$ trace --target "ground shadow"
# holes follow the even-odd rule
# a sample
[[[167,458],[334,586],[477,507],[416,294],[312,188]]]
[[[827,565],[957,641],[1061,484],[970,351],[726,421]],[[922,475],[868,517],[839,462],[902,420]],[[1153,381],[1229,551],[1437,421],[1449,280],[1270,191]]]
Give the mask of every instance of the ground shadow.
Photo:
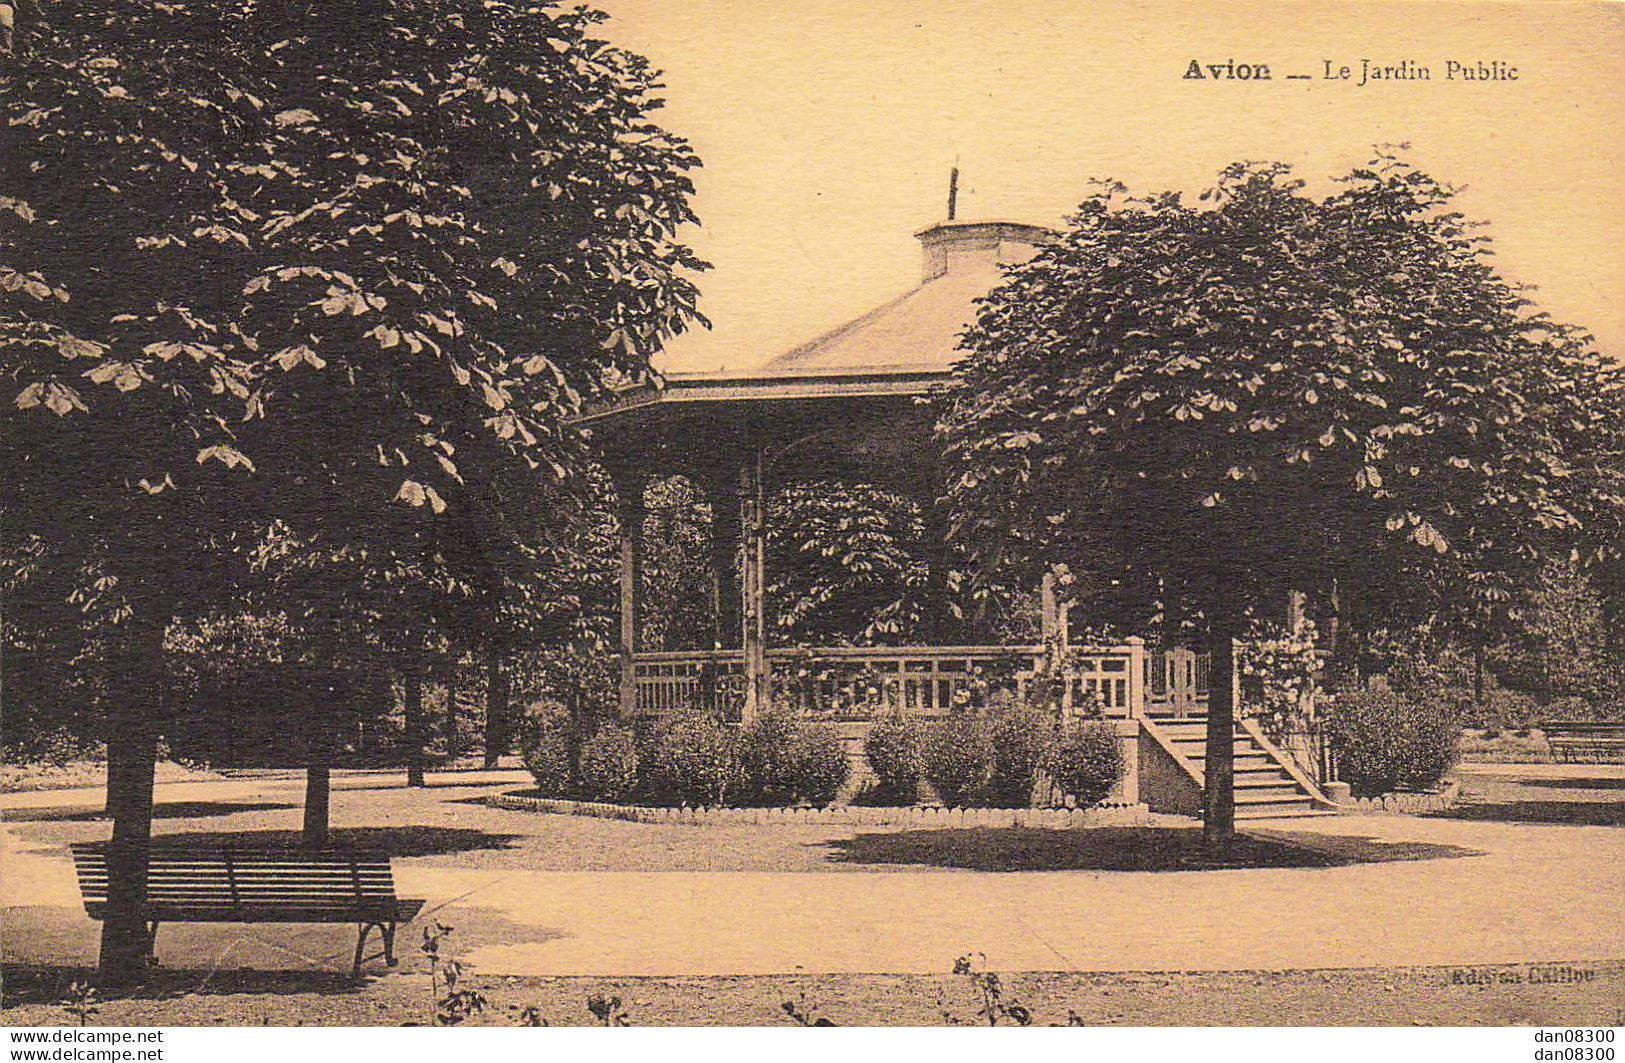
[[[1616,777],[1558,778],[1515,779],[1516,785],[1554,789],[1595,790],[1625,790],[1625,776]]]
[[[1106,827],[1065,830],[1029,828],[968,828],[866,833],[825,843],[833,862],[877,865],[915,865],[983,871],[1179,871],[1242,868],[1323,868],[1365,863],[1418,860],[1481,855],[1478,851],[1452,845],[1379,841],[1372,838],[1302,832],[1252,830],[1239,834],[1226,852],[1215,854],[1203,844],[1201,828],[1135,827]]]
[[[1431,818],[1534,824],[1555,824],[1620,827],[1625,825],[1625,802],[1611,801],[1547,801],[1529,800],[1474,803],[1463,804],[1431,814]]]
[[[249,812],[289,810],[300,806],[283,802],[230,802],[193,801],[158,804],[153,807],[154,820],[219,817]],[[26,808],[7,810],[3,817],[6,822],[90,822],[108,819],[103,808],[88,809],[71,807]]]
[[[365,971],[361,979],[352,978],[348,972],[232,969],[220,970],[199,969],[193,970],[158,967],[151,969],[140,984],[120,989],[97,989],[102,1001],[125,999],[170,999],[202,995],[269,994],[283,995],[315,993],[330,995],[359,992],[370,981]],[[75,981],[94,986],[98,975],[93,967],[7,964],[0,968],[4,979],[4,1007],[60,1004],[70,995],[69,988]]]
[[[510,850],[525,839],[523,835],[493,833],[476,829],[406,825],[397,827],[334,828],[329,834],[327,848],[376,851],[400,858],[436,856],[484,850]],[[184,832],[154,836],[153,847],[184,848],[286,849],[302,847],[302,836],[299,830],[261,830],[257,831]]]

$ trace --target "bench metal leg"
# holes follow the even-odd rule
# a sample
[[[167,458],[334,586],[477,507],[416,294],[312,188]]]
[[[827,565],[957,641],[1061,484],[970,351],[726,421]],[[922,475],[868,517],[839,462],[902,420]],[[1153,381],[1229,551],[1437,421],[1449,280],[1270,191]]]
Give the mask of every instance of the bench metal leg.
[[[380,928],[384,944],[386,964],[390,967],[398,966],[398,961],[393,952],[393,948],[397,924],[392,922]]]
[[[358,939],[354,957],[352,977],[360,978],[365,942],[369,933],[376,924],[370,923],[363,923],[359,925]]]
[[[147,939],[147,961],[149,966],[155,967],[159,965],[155,944],[159,923],[156,919],[148,922],[146,929]]]

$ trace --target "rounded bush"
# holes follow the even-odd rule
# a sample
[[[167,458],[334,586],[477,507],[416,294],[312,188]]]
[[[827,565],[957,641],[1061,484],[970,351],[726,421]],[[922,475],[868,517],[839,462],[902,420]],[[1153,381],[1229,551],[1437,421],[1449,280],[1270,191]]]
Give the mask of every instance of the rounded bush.
[[[638,758],[632,734],[620,726],[605,723],[581,746],[577,768],[577,790],[582,798],[590,801],[617,802],[626,799],[635,789],[638,779]]]
[[[1055,742],[1056,717],[1048,708],[1012,702],[990,713],[985,723],[991,750],[989,778],[986,790],[987,801],[994,806],[1006,808],[1025,807],[1031,804],[1039,772],[1047,762]]]
[[[1121,744],[1113,726],[1105,720],[1083,720],[1066,725],[1046,757],[1045,769],[1061,790],[1073,797],[1079,807],[1086,808],[1099,804],[1109,796],[1125,774],[1126,764]]]
[[[966,714],[947,718],[930,726],[924,744],[923,755],[925,776],[944,804],[950,807],[970,807],[981,801],[991,772],[992,753],[986,726],[980,718]]]
[[[1341,778],[1357,796],[1377,796],[1403,787],[1420,790],[1434,787],[1456,762],[1459,726],[1453,712],[1431,699],[1405,697],[1391,689],[1370,689],[1339,694],[1327,702],[1326,732]]]
[[[523,729],[522,742],[523,763],[535,781],[537,793],[545,797],[563,797],[570,791],[573,775],[570,750],[568,721],[563,712],[551,707],[537,707],[527,715]]]
[[[882,716],[874,722],[864,741],[865,758],[882,791],[901,802],[911,804],[917,799],[919,783],[924,774],[924,729],[919,720],[899,712],[892,712]]]
[[[833,801],[847,781],[851,766],[841,736],[835,728],[824,724],[798,727],[789,747],[789,759],[794,793],[810,803],[821,808]]]
[[[646,788],[654,799],[696,806],[722,805],[737,791],[742,776],[734,737],[716,717],[703,711],[690,709],[675,712],[659,720],[650,735],[644,773]]]
[[[773,706],[758,715],[754,721],[740,733],[738,742],[739,764],[743,778],[738,797],[742,802],[767,806],[777,806],[791,803],[797,791],[795,765],[791,750],[802,728],[791,711],[779,706]]]

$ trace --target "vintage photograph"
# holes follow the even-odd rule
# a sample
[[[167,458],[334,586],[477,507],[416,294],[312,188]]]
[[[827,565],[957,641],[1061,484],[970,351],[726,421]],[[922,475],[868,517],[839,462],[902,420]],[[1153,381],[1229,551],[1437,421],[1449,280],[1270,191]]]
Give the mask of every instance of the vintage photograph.
[[[1599,1040],[1625,1019],[1625,4],[1484,0],[0,0],[0,1022],[9,1028],[710,1026],[1585,1027]]]

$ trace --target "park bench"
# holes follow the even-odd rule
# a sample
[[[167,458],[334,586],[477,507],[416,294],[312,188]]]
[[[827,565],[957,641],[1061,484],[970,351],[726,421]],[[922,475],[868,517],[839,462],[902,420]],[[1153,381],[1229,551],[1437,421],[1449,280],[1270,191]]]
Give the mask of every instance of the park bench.
[[[1540,725],[1556,761],[1562,763],[1615,763],[1625,761],[1625,723],[1599,722],[1549,722]]]
[[[358,935],[352,974],[359,977],[366,940],[373,928],[380,931],[387,965],[396,966],[393,945],[398,924],[411,922],[425,902],[396,898],[389,855],[375,852],[150,847],[148,861],[147,890],[141,916],[147,927],[149,954],[156,963],[155,940],[159,924],[169,922],[296,923],[356,923]],[[71,845],[74,862],[87,914],[98,922],[106,917],[108,881],[106,843]]]

